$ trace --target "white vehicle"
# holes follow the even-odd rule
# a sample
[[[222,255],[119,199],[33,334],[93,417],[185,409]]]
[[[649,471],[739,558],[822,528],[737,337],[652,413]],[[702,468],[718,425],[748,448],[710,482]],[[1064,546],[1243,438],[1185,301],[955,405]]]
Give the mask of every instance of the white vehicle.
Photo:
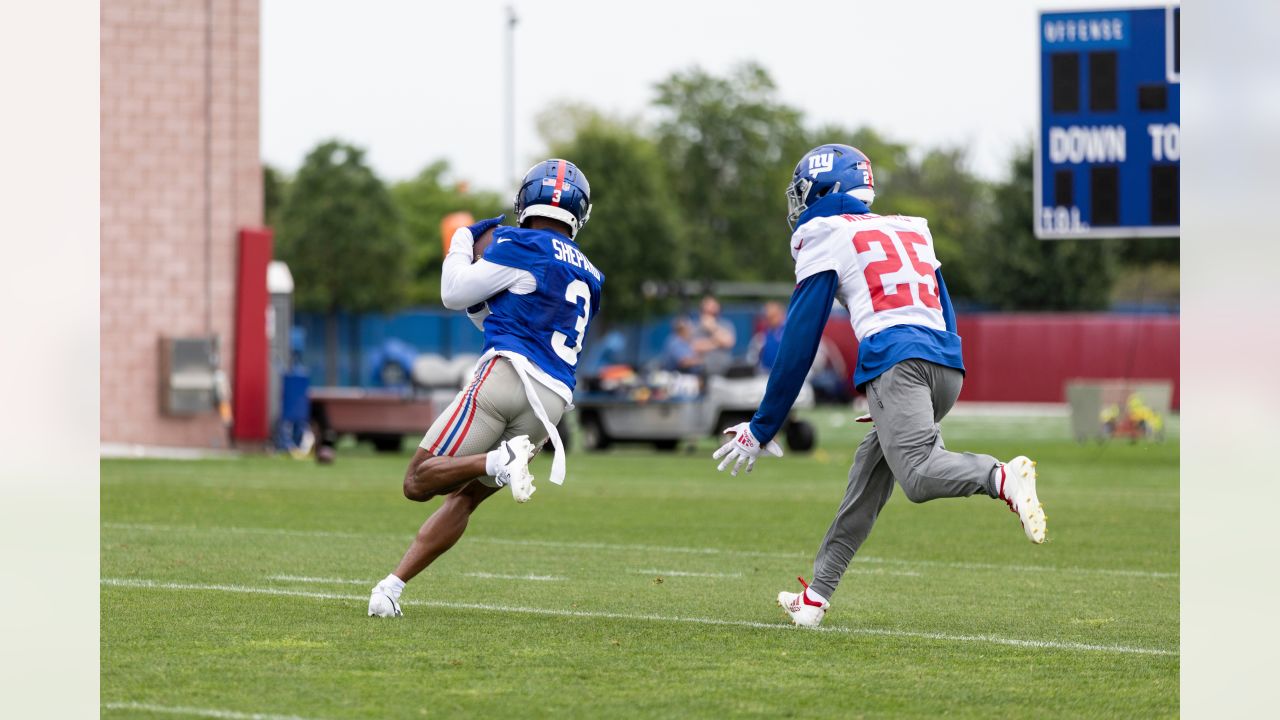
[[[720,434],[723,429],[751,419],[763,395],[769,378],[765,375],[755,374],[743,377],[710,376],[702,393],[641,401],[631,397],[601,393],[580,394],[574,401],[582,432],[583,445],[589,450],[603,450],[619,442],[649,443],[659,450],[675,450],[681,442]],[[791,417],[783,428],[787,449],[798,452],[810,451],[816,443],[816,431],[810,423]],[[806,383],[792,410],[814,407],[814,392]]]

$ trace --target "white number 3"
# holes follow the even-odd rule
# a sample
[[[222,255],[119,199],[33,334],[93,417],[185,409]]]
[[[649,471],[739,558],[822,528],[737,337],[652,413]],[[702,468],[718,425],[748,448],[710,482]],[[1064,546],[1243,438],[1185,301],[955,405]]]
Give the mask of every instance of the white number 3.
[[[564,299],[577,308],[578,299],[582,300],[581,314],[577,318],[575,328],[575,344],[571,346],[567,335],[559,331],[553,331],[551,342],[552,348],[559,357],[572,366],[576,366],[578,356],[582,349],[585,330],[589,321],[591,292],[588,284],[581,280],[575,280],[567,286]]]

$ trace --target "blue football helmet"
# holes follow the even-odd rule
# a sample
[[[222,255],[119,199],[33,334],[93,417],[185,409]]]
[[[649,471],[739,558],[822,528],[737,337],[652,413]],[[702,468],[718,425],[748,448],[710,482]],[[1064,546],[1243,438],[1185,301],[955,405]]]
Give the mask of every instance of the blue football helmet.
[[[545,217],[559,221],[569,226],[571,239],[588,221],[591,209],[589,184],[584,174],[571,162],[561,159],[550,159],[534,165],[525,175],[515,197],[514,208],[518,224],[523,226],[527,218],[534,216]]]
[[[793,172],[793,178],[786,192],[788,204],[788,223],[794,229],[796,222],[802,213],[821,198],[833,193],[846,193],[858,199],[870,207],[875,200],[874,181],[870,159],[857,148],[842,144],[825,144],[812,149],[802,157]]]

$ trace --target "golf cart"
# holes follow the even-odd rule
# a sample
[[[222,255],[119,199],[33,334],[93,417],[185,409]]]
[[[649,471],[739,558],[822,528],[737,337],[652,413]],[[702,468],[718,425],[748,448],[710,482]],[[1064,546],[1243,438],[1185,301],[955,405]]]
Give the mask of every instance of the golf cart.
[[[750,420],[763,396],[768,379],[766,375],[739,373],[705,377],[669,372],[653,372],[643,378],[633,377],[606,390],[595,388],[574,398],[584,447],[589,450],[604,450],[617,443],[647,443],[659,450],[674,451],[681,443],[719,434],[724,428]],[[816,431],[810,423],[791,416],[781,431],[789,450],[806,453],[816,445]],[[810,408],[814,405],[814,392],[806,382],[792,410]]]

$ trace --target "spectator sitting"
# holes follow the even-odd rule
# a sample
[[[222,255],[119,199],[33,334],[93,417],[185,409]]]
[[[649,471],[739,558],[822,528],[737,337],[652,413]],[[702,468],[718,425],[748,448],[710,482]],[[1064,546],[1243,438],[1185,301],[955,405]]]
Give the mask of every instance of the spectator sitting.
[[[700,309],[700,313],[692,344],[693,350],[698,353],[707,372],[713,374],[722,374],[732,362],[732,350],[736,342],[736,334],[731,323],[720,317],[721,306],[715,298],[709,295],[702,298]]]
[[[699,373],[702,369],[703,360],[701,354],[695,349],[693,325],[690,320],[684,317],[677,317],[673,322],[673,331],[669,336],[663,349],[661,365],[663,369],[668,370],[689,373]]]
[[[748,350],[748,360],[766,374],[770,371],[777,357],[785,324],[785,312],[779,302],[771,301],[764,305],[762,313],[762,323],[760,328],[752,338]]]

